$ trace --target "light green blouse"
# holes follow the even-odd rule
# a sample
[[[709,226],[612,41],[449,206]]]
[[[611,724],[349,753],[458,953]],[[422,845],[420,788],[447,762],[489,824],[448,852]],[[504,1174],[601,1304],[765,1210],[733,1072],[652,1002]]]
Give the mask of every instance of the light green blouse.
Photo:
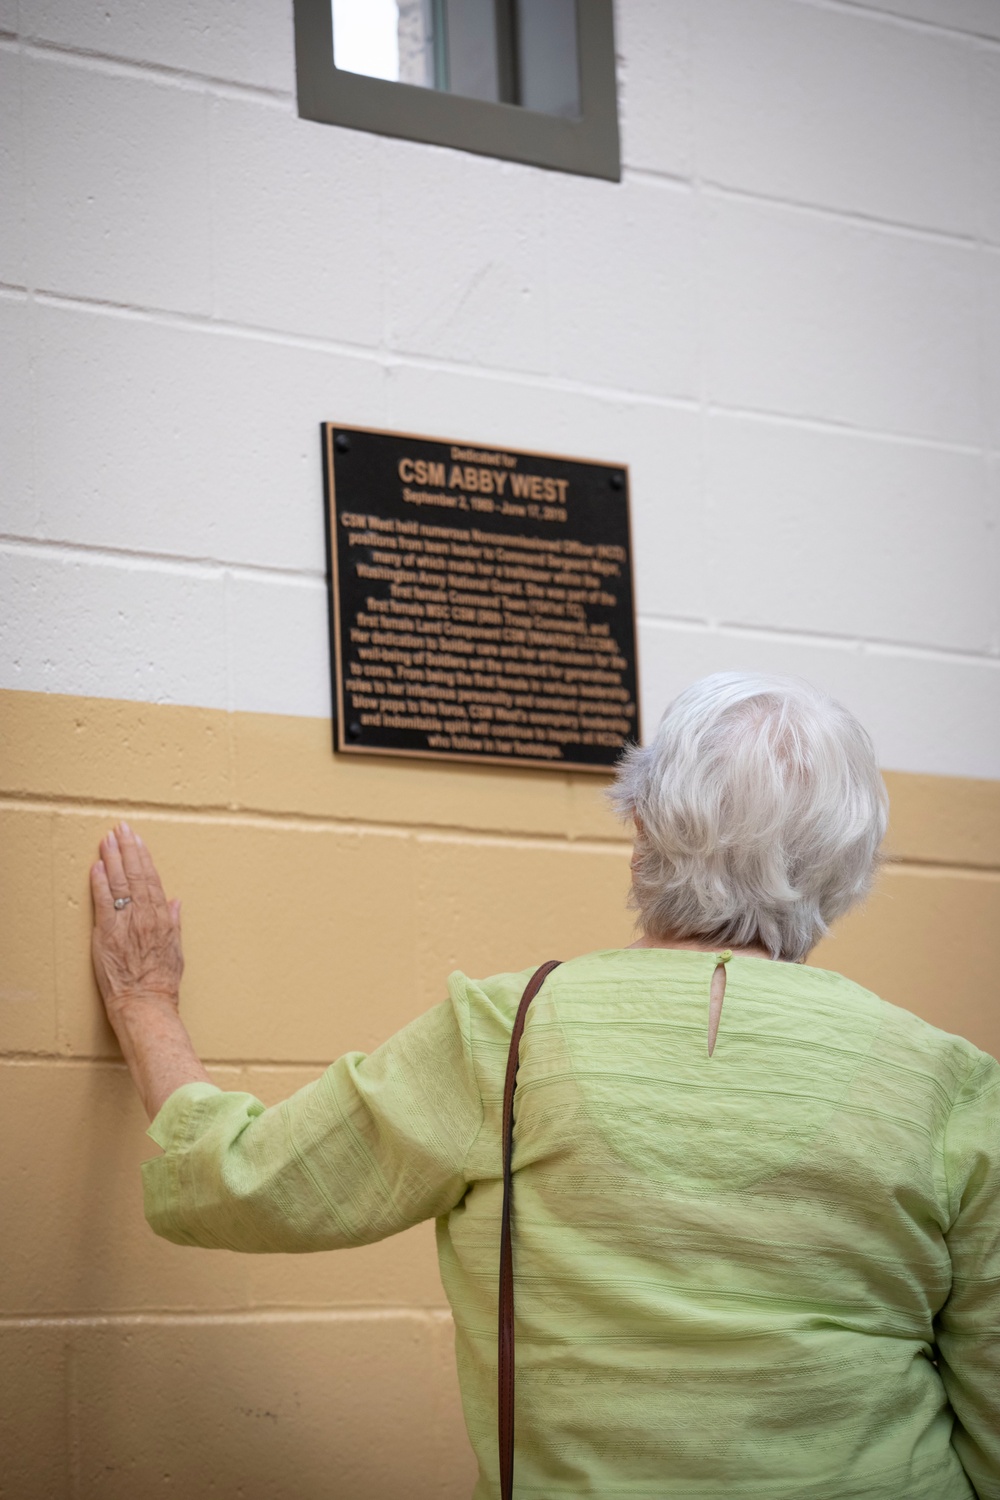
[[[643,948],[587,954],[554,971],[531,1007],[520,1054],[514,1180],[517,1369],[516,1495],[523,1497],[585,1496],[699,1500],[1000,1500],[1000,1064],[960,1038],[943,1033],[831,972],[752,958],[732,958],[715,1054],[706,1052],[712,954]],[[368,1243],[435,1216],[442,1277],[455,1317],[459,1374],[468,1429],[481,1468],[476,1500],[498,1494],[495,1442],[496,1319],[501,1181],[500,1108],[512,1018],[530,970],[477,982],[453,974],[448,999],[369,1055],[350,1053],[286,1102],[267,1110],[253,1096],[192,1083],[170,1097],[149,1131],[166,1154],[144,1165],[147,1218],[156,1232],[180,1244],[297,1253]]]

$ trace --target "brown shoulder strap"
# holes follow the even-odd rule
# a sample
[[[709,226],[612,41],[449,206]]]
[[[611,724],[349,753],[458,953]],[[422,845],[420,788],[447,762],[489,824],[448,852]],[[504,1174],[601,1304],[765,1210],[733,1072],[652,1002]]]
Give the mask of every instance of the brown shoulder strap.
[[[513,1500],[515,1353],[513,1272],[511,1226],[513,1112],[520,1044],[528,1009],[547,976],[561,961],[547,961],[536,970],[523,993],[514,1022],[507,1063],[503,1105],[503,1195],[500,1256],[498,1340],[498,1435],[501,1500]]]

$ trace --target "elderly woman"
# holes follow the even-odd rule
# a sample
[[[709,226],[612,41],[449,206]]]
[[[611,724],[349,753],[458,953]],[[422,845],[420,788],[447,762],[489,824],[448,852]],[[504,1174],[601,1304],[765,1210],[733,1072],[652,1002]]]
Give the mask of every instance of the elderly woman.
[[[517,1347],[516,1492],[529,1496],[725,1497],[729,1500],[956,1500],[1000,1498],[1000,1065],[961,1038],[945,1034],[834,973],[802,966],[814,943],[870,886],[885,825],[887,800],[868,736],[846,710],[802,683],[729,674],[698,682],[673,702],[650,745],[625,754],[612,795],[635,826],[632,897],[641,936],[630,948],[590,952],[553,969],[530,1006],[519,1050],[513,1182]],[[496,1318],[502,1191],[502,1099],[514,1018],[530,972],[449,981],[449,998],[367,1056],[351,1053],[277,1108],[211,1085],[177,1013],[181,961],[178,905],[167,902],[145,845],[124,825],[104,840],[93,872],[95,965],[103,996],[164,1155],[145,1165],[146,1215],[156,1232],[179,1244],[296,1253],[361,1245],[435,1217],[443,1281],[454,1312],[460,1381],[482,1498],[498,1495]]]

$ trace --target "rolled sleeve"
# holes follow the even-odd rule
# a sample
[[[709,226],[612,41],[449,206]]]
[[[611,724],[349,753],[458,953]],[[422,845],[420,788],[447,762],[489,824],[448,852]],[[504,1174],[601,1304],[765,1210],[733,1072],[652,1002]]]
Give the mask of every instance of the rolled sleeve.
[[[177,1244],[253,1252],[307,1252],[369,1243],[451,1210],[466,1192],[465,1160],[482,1122],[482,1106],[468,1039],[466,981],[456,974],[450,983],[451,999],[407,1026],[371,1055],[353,1052],[337,1060],[320,1078],[270,1109],[249,1093],[221,1090],[204,1083],[182,1086],[165,1103],[147,1132],[165,1154],[143,1165],[145,1216],[156,1233]]]

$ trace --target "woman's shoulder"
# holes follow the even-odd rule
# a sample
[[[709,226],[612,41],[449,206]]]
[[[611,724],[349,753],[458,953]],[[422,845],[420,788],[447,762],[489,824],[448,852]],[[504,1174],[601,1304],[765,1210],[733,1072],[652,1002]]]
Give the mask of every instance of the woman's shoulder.
[[[460,970],[453,971],[448,980],[449,993],[452,1001],[486,1016],[492,1015],[510,1032],[521,999],[528,983],[539,967],[554,959],[560,964],[544,981],[547,994],[568,984],[605,984],[612,987],[621,978],[620,967],[613,959],[636,951],[627,949],[597,951],[563,959],[554,954],[540,958],[523,968],[495,973],[484,978],[473,978]]]
[[[903,1004],[869,990],[845,974],[811,965],[794,966],[803,998],[833,1011],[840,1011],[848,1028],[863,1016],[876,1023],[870,1030],[869,1062],[931,1079],[953,1101],[971,1077],[994,1072],[1000,1077],[1000,1063],[967,1038],[928,1021]]]
[[[813,965],[776,963],[764,958],[740,957],[729,964],[731,985],[735,979],[743,992],[758,995],[769,1007],[784,1004],[821,1013],[825,1022],[849,1028],[865,1021],[862,1029],[871,1039],[870,1057],[935,1075],[950,1093],[956,1092],[973,1073],[1000,1071],[1000,1063],[968,1039],[929,1022],[904,1005],[890,1001],[842,973]],[[706,988],[716,961],[715,954],[694,951],[622,948],[597,950],[569,958],[547,978],[534,1006],[574,993],[600,991],[611,999],[617,991],[634,999],[644,988],[656,989],[667,979],[681,991]],[[497,1042],[509,1036],[524,988],[544,957],[523,967],[476,979],[456,970],[449,978],[450,997],[466,1014],[471,1034]]]
[[[498,972],[485,978],[474,978],[459,970],[452,971],[448,979],[449,995],[453,1004],[462,1011],[487,1021],[492,1019],[509,1033],[512,1027],[520,999],[529,980],[539,965],[535,964],[522,970]]]

